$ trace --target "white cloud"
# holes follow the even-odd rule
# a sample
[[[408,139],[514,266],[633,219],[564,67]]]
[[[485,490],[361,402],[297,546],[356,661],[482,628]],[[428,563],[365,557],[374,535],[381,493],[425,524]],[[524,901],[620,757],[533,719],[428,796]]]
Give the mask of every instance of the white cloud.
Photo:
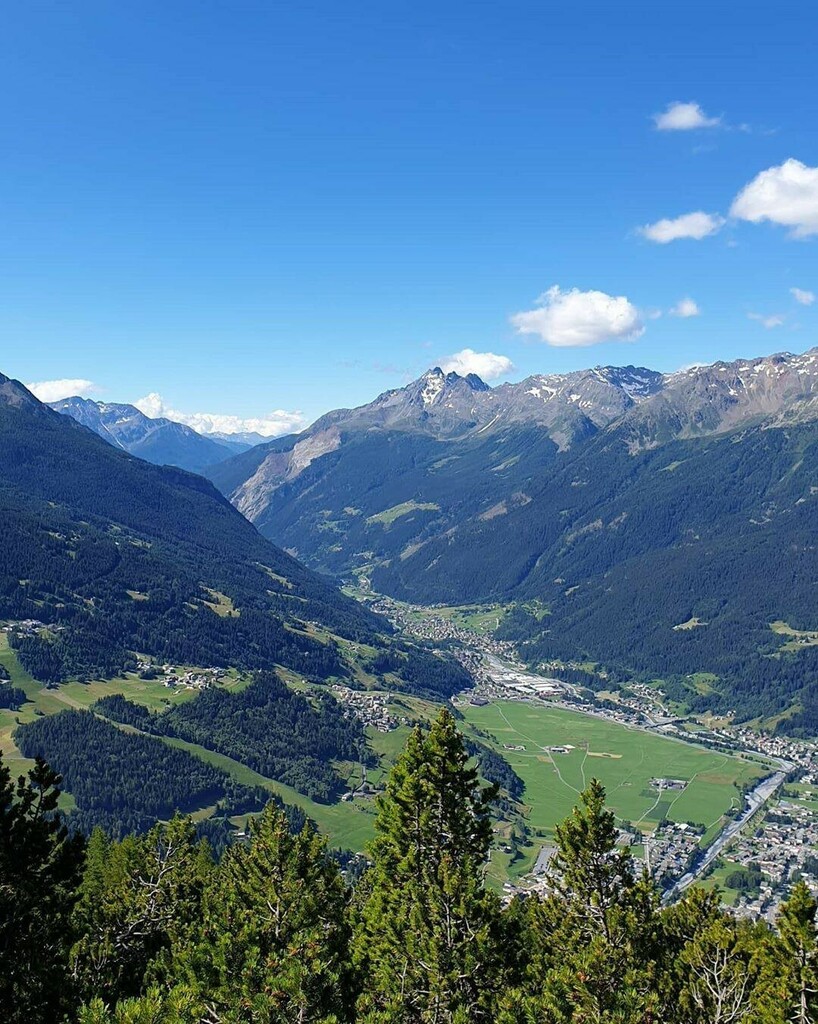
[[[812,305],[815,301],[815,293],[809,290],[805,290],[795,287],[790,288],[790,292],[797,302],[802,305],[807,306]]]
[[[41,401],[46,403],[59,401],[63,399],[76,396],[85,397],[97,392],[98,388],[92,381],[85,379],[59,379],[25,384],[27,389]]]
[[[638,309],[624,296],[615,297],[600,291],[581,291],[576,288],[564,292],[556,284],[537,300],[538,304],[535,309],[518,313],[509,318],[519,333],[537,335],[548,344],[555,347],[574,347],[589,346],[608,340],[634,340],[644,332],[644,326]]]
[[[754,223],[768,221],[790,228],[792,237],[804,238],[818,233],[818,167],[810,167],[792,158],[779,165],[761,172],[741,190],[734,200],[730,211],[732,216]]]
[[[447,357],[441,363],[441,369],[448,373],[453,371],[464,376],[473,372],[485,381],[495,380],[509,373],[514,367],[512,361],[508,357],[490,352],[477,352],[468,347]]]
[[[689,297],[685,297],[677,302],[669,311],[669,315],[681,318],[689,318],[699,316],[701,311],[697,303]]]
[[[708,117],[704,112],[699,104],[695,102],[677,102],[669,104],[664,112],[653,115],[656,129],[662,131],[685,131],[719,126],[721,122],[721,117]]]
[[[304,427],[306,420],[300,412],[294,411],[276,410],[262,417],[243,418],[227,414],[199,413],[185,413],[173,408],[157,393],[152,393],[134,402],[134,405],[150,418],[166,418],[186,425],[203,434],[221,433],[232,434],[251,432],[267,437],[272,437],[300,430]]]
[[[766,315],[750,312],[747,318],[759,322],[766,329],[773,329],[777,327],[782,326],[785,321],[785,317],[779,314],[771,315]]]
[[[681,239],[691,239],[700,240],[719,231],[725,223],[725,219],[717,214],[712,214],[701,211],[695,211],[672,219],[666,218],[644,226],[638,229],[641,235],[649,240],[659,244],[664,244]]]

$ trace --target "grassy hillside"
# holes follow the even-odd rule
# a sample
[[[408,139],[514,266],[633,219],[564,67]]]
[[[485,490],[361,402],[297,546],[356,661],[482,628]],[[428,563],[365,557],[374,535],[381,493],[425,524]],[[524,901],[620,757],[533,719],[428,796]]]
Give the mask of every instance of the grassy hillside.
[[[134,667],[137,654],[160,662],[252,669],[281,666],[314,681],[351,674],[348,645],[366,645],[373,651],[396,646],[403,654],[395,685],[418,675],[417,664],[429,665],[428,688],[446,695],[468,682],[459,666],[393,640],[389,624],[340,592],[332,581],[313,572],[262,537],[206,480],[177,469],[151,465],[117,450],[85,428],[43,406],[19,384],[0,377],[0,511],[4,541],[0,551],[0,620],[36,620],[48,628],[13,630],[9,635],[23,665],[37,678],[47,682],[115,676]]]

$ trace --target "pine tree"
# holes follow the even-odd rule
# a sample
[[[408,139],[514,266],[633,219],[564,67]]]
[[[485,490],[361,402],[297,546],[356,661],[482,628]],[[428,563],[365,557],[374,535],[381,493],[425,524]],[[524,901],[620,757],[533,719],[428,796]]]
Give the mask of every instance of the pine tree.
[[[54,1024],[70,1001],[71,990],[68,974],[68,952],[71,942],[71,917],[83,855],[83,843],[80,837],[70,837],[57,808],[61,778],[38,758],[29,773],[13,784],[9,771],[0,758],[0,1018],[7,1024]]]
[[[196,948],[178,972],[198,992],[210,1015],[204,1019],[257,1024],[311,1024],[349,1021],[354,998],[351,981],[347,892],[336,863],[327,856],[325,841],[309,826],[294,836],[283,813],[271,802],[251,826],[250,843],[230,848],[204,899],[202,936]]]
[[[818,1019],[818,935],[816,931],[816,902],[805,883],[799,880],[793,888],[790,897],[780,908],[777,922],[778,936],[769,936],[761,963],[762,968],[759,986],[761,993],[760,1004],[765,1007],[769,1021],[779,1020],[788,1024],[814,1024]]]
[[[688,1022],[691,1018],[683,1007],[690,1002],[687,988],[690,979],[688,969],[682,958],[682,954],[699,935],[725,916],[718,889],[708,890],[695,886],[688,889],[677,903],[663,909],[659,917],[657,934],[654,946],[659,967],[656,987],[660,1003],[660,1020]]]
[[[580,796],[581,803],[555,830],[557,852],[553,863],[556,890],[568,904],[573,915],[581,920],[582,926],[589,935],[600,933],[610,939],[616,911],[624,905],[635,884],[632,858],[629,849],[616,847],[618,832],[614,815],[605,805],[606,792],[599,780],[592,779],[589,786]]]
[[[492,831],[489,808],[497,789],[481,788],[450,710],[443,709],[428,733],[417,727],[395,765],[380,801],[376,823],[377,837],[371,848],[373,865],[362,884],[360,917],[356,945],[357,960],[365,990],[360,1002],[361,1019],[372,1021],[397,1021],[409,1024],[460,1024],[491,1019],[490,998],[499,980],[500,960],[497,939],[499,911],[497,898],[485,888],[484,877]]]
[[[680,1019],[693,1022],[706,1021],[710,1024],[736,1024],[749,1018],[754,977],[751,964],[756,943],[752,927],[738,923],[727,915],[721,914],[714,920],[698,929],[680,955],[680,966],[685,975],[685,984],[680,993],[680,1007],[684,1014]]]
[[[112,842],[98,829],[92,834],[74,920],[81,935],[72,952],[72,973],[83,997],[101,996],[110,1002],[140,993],[147,982],[172,974],[172,961],[177,951],[187,945],[193,928],[197,925],[204,886],[212,866],[196,838],[195,827],[189,819],[178,816],[166,825],[157,825],[144,837],[126,837],[122,842]]]
[[[552,893],[542,901],[531,900],[527,908],[530,960],[525,983],[503,999],[502,1022],[533,1021],[555,1024],[564,1021],[602,1022],[637,1021],[646,1024],[659,1021],[659,987],[657,975],[658,893],[647,879],[636,880],[629,850],[617,848],[618,831],[613,813],[605,808],[605,788],[593,779],[576,809],[555,830],[557,849],[552,868]]]
[[[207,1009],[195,992],[184,986],[178,986],[169,993],[155,987],[142,996],[121,1001],[113,1007],[108,1007],[102,999],[96,998],[81,1008],[78,1017],[78,1024],[211,1024],[212,1019],[207,1014]]]

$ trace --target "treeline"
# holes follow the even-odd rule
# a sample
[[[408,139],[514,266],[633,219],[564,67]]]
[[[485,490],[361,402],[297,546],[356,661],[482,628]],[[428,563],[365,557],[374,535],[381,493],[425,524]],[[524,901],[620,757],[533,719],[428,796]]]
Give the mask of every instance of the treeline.
[[[505,791],[512,800],[517,801],[521,799],[525,789],[525,783],[514,770],[505,758],[487,745],[475,740],[470,740],[465,742],[468,753],[476,759],[482,778],[487,782]]]
[[[280,811],[270,804],[254,822],[248,843],[233,845],[217,863],[184,817],[117,843],[97,829],[86,844],[68,834],[56,810],[59,779],[42,762],[15,787],[0,764],[0,1005],[7,1024],[286,1024],[807,1024],[818,1017],[818,941],[815,900],[803,882],[795,884],[775,923],[740,921],[719,906],[718,894],[693,888],[674,906],[662,907],[658,890],[646,877],[637,877],[629,850],[616,847],[617,827],[599,782],[592,781],[572,815],[557,827],[550,891],[505,905],[484,883],[491,834],[490,791],[481,788],[451,714],[445,709],[429,731],[415,730],[389,778],[365,872],[352,887],[312,827],[293,834]]]
[[[94,826],[103,826],[109,834],[117,836],[148,831],[158,819],[170,819],[176,811],[189,812],[215,805],[215,816],[221,818],[260,810],[271,797],[265,789],[238,784],[225,772],[208,764],[184,750],[174,748],[157,738],[125,732],[88,712],[68,710],[17,727],[15,741],[24,757],[45,759],[60,773],[77,806],[69,815],[72,828],[88,834]]]
[[[345,786],[331,763],[336,760],[369,761],[363,726],[357,718],[345,716],[341,705],[329,694],[317,694],[311,699],[292,691],[273,672],[258,672],[245,690],[234,692],[214,687],[203,690],[194,700],[177,706],[169,711],[153,714],[120,696],[106,697],[96,703],[95,709],[114,721],[166,737],[177,737],[226,755],[268,777],[289,785],[318,802],[329,802],[339,796]]]
[[[27,698],[25,691],[12,685],[7,671],[4,666],[0,666],[0,708],[13,710],[17,710],[26,702]]]

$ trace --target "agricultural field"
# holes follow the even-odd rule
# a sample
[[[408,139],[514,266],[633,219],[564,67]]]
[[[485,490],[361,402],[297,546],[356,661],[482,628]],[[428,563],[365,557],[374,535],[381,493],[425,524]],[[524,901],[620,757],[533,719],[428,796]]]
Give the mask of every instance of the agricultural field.
[[[552,706],[500,700],[484,707],[467,706],[461,709],[467,722],[483,731],[526,784],[525,800],[529,827],[534,835],[551,836],[555,824],[571,813],[579,794],[593,776],[599,778],[606,787],[609,804],[620,821],[627,821],[647,831],[663,818],[705,824],[707,840],[717,833],[724,812],[742,804],[738,786],[761,776],[760,765],[686,743]],[[650,779],[659,777],[683,780],[689,783],[684,790],[658,792],[650,786]],[[551,752],[548,747],[569,747],[566,753]]]
[[[380,523],[387,527],[391,526],[397,519],[414,511],[439,511],[440,507],[438,504],[431,502],[418,502],[410,500],[368,517],[366,523]]]

